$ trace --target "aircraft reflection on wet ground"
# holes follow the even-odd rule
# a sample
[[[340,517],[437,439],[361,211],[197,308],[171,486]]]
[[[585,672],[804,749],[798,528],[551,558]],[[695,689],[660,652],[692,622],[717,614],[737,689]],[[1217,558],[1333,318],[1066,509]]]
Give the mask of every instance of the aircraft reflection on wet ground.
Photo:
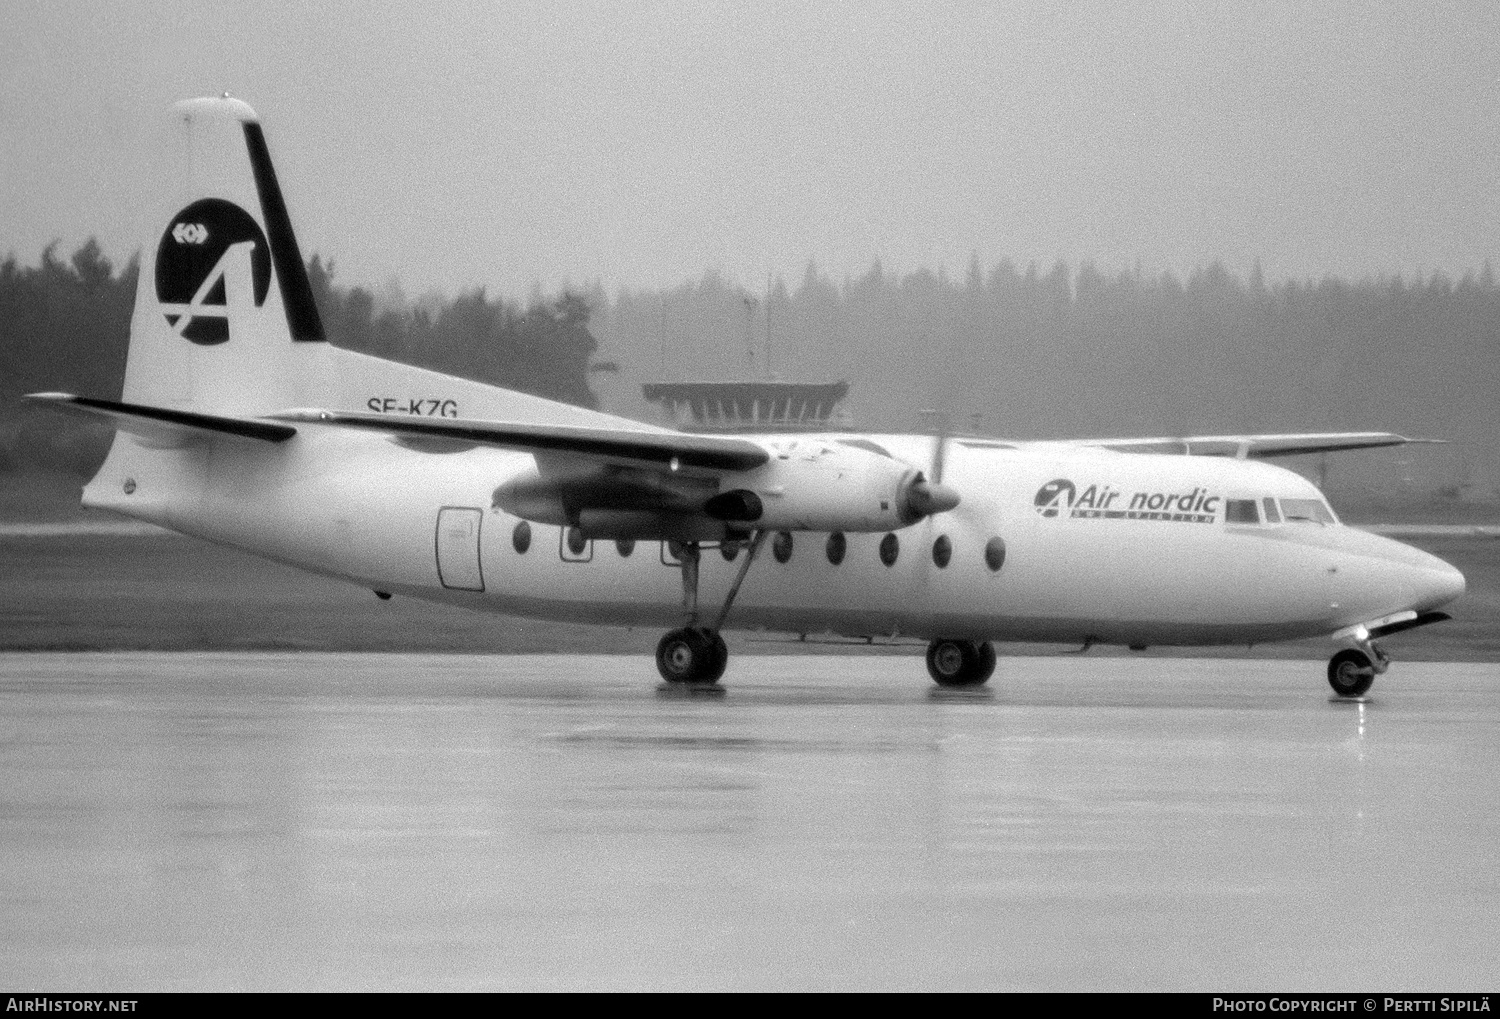
[[[1493,989],[1500,970],[1490,946],[1500,940],[1500,739],[1500,665],[1415,664],[1361,702],[1331,702],[1315,661],[1067,657],[1005,659],[987,695],[931,695],[916,658],[745,657],[716,698],[660,696],[651,663],[633,657],[143,653],[0,655],[0,773],[3,777],[0,984],[25,989],[1203,989]]]

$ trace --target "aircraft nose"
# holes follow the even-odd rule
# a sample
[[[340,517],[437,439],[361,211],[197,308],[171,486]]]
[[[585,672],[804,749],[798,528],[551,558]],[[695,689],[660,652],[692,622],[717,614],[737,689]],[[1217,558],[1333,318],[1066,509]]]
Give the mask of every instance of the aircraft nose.
[[[1453,601],[1465,593],[1466,587],[1466,579],[1460,571],[1447,563],[1437,559],[1437,567],[1427,570],[1421,588],[1424,609],[1436,608]]]

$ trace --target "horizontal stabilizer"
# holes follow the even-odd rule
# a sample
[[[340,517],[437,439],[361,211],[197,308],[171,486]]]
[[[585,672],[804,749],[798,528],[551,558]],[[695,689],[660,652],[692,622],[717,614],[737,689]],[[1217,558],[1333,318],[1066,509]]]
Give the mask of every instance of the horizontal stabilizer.
[[[117,429],[160,443],[172,445],[224,435],[270,442],[282,442],[297,434],[293,426],[249,418],[227,417],[173,409],[90,398],[64,393],[36,393],[23,398],[64,411],[108,418]]]
[[[1076,445],[1100,447],[1122,452],[1153,453],[1244,458],[1271,458],[1316,453],[1397,446],[1418,443],[1439,443],[1444,440],[1415,439],[1388,432],[1344,432],[1238,435],[1212,435],[1154,438],[1077,440]]]
[[[459,419],[436,419],[411,416],[317,410],[294,410],[271,415],[279,420],[320,423],[376,431],[407,439],[444,440],[532,452],[560,453],[624,464],[715,471],[742,471],[757,468],[770,460],[770,454],[759,445],[744,439],[679,433]]]

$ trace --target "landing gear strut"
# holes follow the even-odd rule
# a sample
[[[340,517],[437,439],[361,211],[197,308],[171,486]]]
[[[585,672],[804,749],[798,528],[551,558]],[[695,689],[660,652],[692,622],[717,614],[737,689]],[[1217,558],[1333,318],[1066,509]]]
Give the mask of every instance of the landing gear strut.
[[[728,664],[729,652],[720,632],[751,564],[763,542],[765,531],[755,531],[724,603],[710,625],[700,625],[698,605],[698,585],[701,550],[698,542],[685,543],[680,553],[683,593],[683,607],[688,621],[685,627],[668,632],[659,642],[656,653],[656,664],[663,678],[671,684],[714,684],[722,677]]]
[[[926,656],[928,671],[938,685],[950,688],[978,687],[984,684],[992,675],[996,665],[996,653],[992,643],[940,638],[930,644]]]

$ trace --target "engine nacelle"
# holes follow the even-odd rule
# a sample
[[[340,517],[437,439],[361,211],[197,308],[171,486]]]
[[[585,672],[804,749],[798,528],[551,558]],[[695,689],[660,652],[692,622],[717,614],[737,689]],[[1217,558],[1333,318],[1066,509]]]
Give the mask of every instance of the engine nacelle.
[[[703,503],[704,513],[727,522],[773,530],[880,532],[903,528],[931,514],[954,508],[960,500],[953,490],[928,482],[921,472],[904,462],[861,447],[818,438],[800,437],[772,443],[773,459],[758,469],[724,477],[721,492]]]
[[[582,528],[588,536],[717,541],[752,529],[863,532],[881,532],[903,528],[929,515],[954,508],[960,499],[952,490],[929,482],[912,465],[871,449],[821,437],[800,437],[767,441],[773,459],[755,470],[719,475],[600,466],[564,471],[528,468],[494,489],[493,506],[533,522]]]

